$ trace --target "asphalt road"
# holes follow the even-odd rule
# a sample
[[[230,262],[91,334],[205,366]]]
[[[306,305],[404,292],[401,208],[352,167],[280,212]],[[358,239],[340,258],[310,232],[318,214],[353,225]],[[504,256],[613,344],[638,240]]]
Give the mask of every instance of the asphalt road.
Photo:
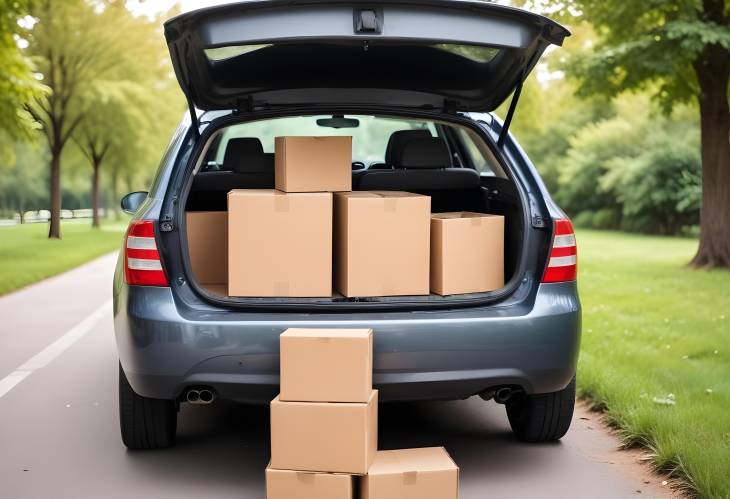
[[[0,298],[0,498],[167,498],[200,497],[263,498],[264,490],[263,471],[268,461],[268,411],[266,407],[237,406],[218,402],[210,406],[183,406],[179,417],[178,444],[175,448],[152,452],[127,452],[119,439],[117,411],[117,362],[111,320],[111,276],[115,258],[112,254],[60,276]],[[639,463],[639,453],[617,450],[618,442],[603,426],[598,416],[580,407],[568,436],[554,445],[522,445],[511,436],[503,407],[474,398],[464,401],[382,406],[380,416],[380,448],[445,445],[461,469],[461,498],[672,497],[661,478]]]

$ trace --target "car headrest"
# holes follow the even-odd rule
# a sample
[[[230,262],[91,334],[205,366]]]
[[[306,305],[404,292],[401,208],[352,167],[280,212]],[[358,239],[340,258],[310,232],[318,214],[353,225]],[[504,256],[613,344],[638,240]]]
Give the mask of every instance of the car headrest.
[[[226,149],[223,162],[223,169],[233,171],[237,173],[267,173],[274,170],[273,155],[264,153],[261,141],[257,138],[245,138],[234,138],[229,140]]]
[[[397,160],[405,143],[412,139],[421,138],[430,138],[431,136],[430,131],[423,129],[419,129],[417,130],[401,130],[392,133],[387,144],[385,156],[385,164],[392,166]]]
[[[401,169],[433,169],[446,168],[451,166],[450,155],[447,145],[441,138],[419,138],[409,140],[404,146],[399,157],[395,163],[395,167]]]

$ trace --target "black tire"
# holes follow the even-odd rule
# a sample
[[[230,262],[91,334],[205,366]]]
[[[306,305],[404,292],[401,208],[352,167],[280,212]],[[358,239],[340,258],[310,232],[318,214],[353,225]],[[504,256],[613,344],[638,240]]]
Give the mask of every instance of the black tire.
[[[564,436],[570,427],[575,403],[575,389],[576,381],[574,377],[566,388],[557,392],[534,395],[522,395],[509,400],[506,405],[507,415],[514,434],[521,440],[528,442],[545,442],[558,440]]]
[[[135,393],[129,383],[120,364],[119,369],[119,411],[121,435],[123,443],[127,448],[136,450],[157,449],[165,448],[174,445],[176,432],[177,418],[176,406],[174,400],[155,399],[144,397]]]

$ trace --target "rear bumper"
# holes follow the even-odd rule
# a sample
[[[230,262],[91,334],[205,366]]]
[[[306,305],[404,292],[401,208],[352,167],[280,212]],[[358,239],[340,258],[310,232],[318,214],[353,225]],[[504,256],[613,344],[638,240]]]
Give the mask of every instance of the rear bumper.
[[[580,305],[575,283],[541,284],[531,300],[512,305],[439,311],[347,314],[255,313],[179,310],[170,288],[146,288],[123,285],[116,287],[114,309],[116,339],[121,363],[134,390],[142,396],[171,399],[179,396],[190,385],[211,385],[221,398],[245,402],[262,403],[269,402],[278,391],[279,375],[279,334],[289,327],[369,327],[374,329],[374,383],[383,401],[453,399],[464,398],[500,385],[519,385],[529,393],[547,393],[565,388],[575,373],[579,348],[581,325]]]

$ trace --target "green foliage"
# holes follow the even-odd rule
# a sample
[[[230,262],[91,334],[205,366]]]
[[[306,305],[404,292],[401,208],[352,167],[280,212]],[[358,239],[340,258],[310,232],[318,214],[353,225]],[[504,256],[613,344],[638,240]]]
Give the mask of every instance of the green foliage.
[[[18,186],[37,192],[43,190],[44,196],[23,196],[28,209],[49,208],[48,183],[48,152],[59,151],[64,166],[60,177],[63,208],[90,207],[90,169],[86,153],[92,143],[95,150],[107,149],[101,179],[102,197],[110,206],[117,206],[121,188],[139,189],[147,186],[171,133],[185,110],[184,100],[174,77],[161,27],[162,19],[131,15],[120,0],[0,0],[0,35],[0,169],[13,178],[0,179],[0,208],[18,210]],[[4,64],[2,41],[5,34],[10,38],[13,51],[41,79],[29,78],[34,85],[47,89],[46,93],[24,94],[7,105],[16,113],[25,114],[24,106],[28,106],[40,128],[22,136],[2,129],[7,122],[3,113],[4,99],[8,98],[3,86],[9,65]],[[24,143],[40,140],[45,146],[33,149],[36,154],[16,159],[16,152],[26,147]],[[16,20],[32,14],[35,23],[28,29],[21,28]],[[19,33],[28,44],[27,49],[19,50],[12,33]],[[65,147],[73,137],[80,147]]]
[[[677,111],[670,117],[654,111],[648,96],[644,95],[625,95],[615,103],[615,115],[588,125],[569,138],[570,146],[563,159],[558,163],[559,179],[555,197],[567,212],[575,217],[576,225],[604,229],[616,229],[663,234],[676,234],[698,223],[701,197],[701,180],[697,130],[692,110]]]
[[[577,46],[568,41],[566,45],[574,45],[562,66],[580,81],[580,91],[582,95],[602,94],[615,96],[626,90],[651,88],[667,111],[678,102],[685,102],[698,95],[699,88],[693,66],[708,46],[715,45],[723,48],[730,58],[730,30],[728,13],[729,7],[723,0],[707,1],[705,6],[698,0],[656,0],[637,2],[618,0],[535,0],[525,5],[544,11],[578,29],[590,22],[596,32],[591,43]]]
[[[28,12],[30,0],[0,0],[0,131],[13,139],[27,139],[33,128],[33,123],[23,106],[28,103],[43,92],[43,87],[33,76],[33,65],[30,60],[20,48],[19,43],[25,43],[23,36],[27,34],[27,30],[18,25],[18,20]]]

